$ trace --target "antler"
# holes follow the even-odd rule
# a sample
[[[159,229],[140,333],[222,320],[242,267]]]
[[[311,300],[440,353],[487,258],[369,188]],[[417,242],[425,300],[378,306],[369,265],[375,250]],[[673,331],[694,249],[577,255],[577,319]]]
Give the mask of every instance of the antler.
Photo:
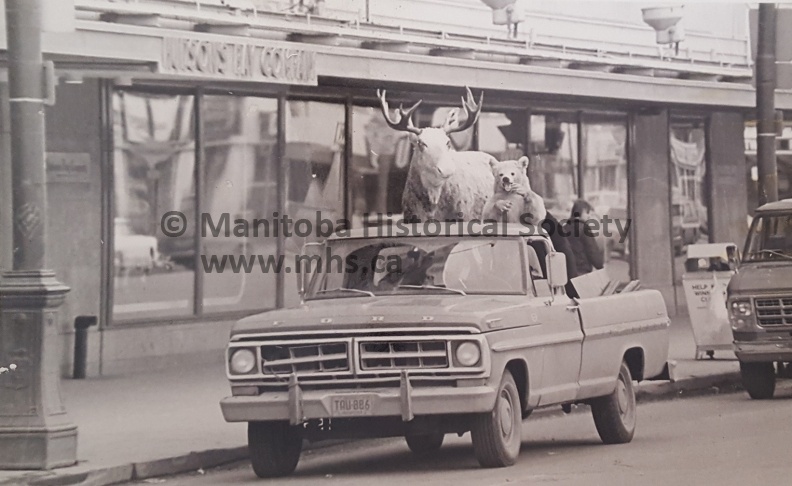
[[[402,105],[399,106],[399,117],[397,121],[390,120],[389,109],[386,99],[386,91],[377,90],[377,95],[380,99],[382,112],[387,124],[392,128],[396,130],[409,132],[417,135],[421,133],[421,130],[413,125],[412,116],[415,111],[422,102],[422,99],[415,103],[412,107],[405,111]]]
[[[466,87],[467,99],[462,98],[462,106],[466,114],[466,118],[465,122],[457,126],[453,126],[453,124],[448,124],[443,127],[447,134],[449,134],[466,130],[475,124],[478,118],[483,102],[484,93],[482,92],[478,103],[477,105],[469,87]]]

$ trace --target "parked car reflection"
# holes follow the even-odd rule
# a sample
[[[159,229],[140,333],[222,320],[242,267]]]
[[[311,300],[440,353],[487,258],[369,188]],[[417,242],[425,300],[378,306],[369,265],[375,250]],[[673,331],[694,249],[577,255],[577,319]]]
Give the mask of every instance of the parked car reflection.
[[[114,223],[114,265],[117,270],[126,270],[137,269],[148,273],[155,265],[159,258],[158,245],[157,239],[153,236],[140,234],[136,234],[132,228],[130,220],[126,218],[115,218]]]

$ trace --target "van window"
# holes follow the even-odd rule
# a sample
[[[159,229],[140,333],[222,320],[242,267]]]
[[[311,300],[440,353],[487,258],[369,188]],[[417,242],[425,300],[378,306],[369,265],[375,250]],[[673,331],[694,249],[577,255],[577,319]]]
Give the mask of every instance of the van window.
[[[748,237],[744,260],[749,261],[778,260],[792,260],[792,213],[779,215],[762,215],[754,218]]]

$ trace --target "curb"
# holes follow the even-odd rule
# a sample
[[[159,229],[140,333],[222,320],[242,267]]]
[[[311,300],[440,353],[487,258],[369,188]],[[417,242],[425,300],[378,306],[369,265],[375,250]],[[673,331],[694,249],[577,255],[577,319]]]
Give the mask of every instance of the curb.
[[[725,392],[734,392],[742,390],[740,372],[734,372],[720,373],[712,375],[696,376],[677,381],[665,382],[645,382],[639,385],[636,391],[636,399],[640,402],[647,402],[677,398],[684,396],[695,396]]]
[[[248,446],[234,448],[216,449],[194,452],[184,455],[143,462],[66,473],[50,472],[29,472],[14,478],[0,480],[0,486],[106,486],[166,476],[195,472],[201,473],[205,470],[248,459]],[[681,398],[741,391],[739,371],[712,375],[693,377],[675,381],[651,382],[642,382],[636,388],[636,400],[640,403],[670,400]],[[331,440],[306,444],[303,450],[319,450],[351,442],[351,440]],[[554,407],[535,411],[531,418],[541,419],[564,415],[563,411]],[[571,413],[582,413],[586,407],[575,406]]]

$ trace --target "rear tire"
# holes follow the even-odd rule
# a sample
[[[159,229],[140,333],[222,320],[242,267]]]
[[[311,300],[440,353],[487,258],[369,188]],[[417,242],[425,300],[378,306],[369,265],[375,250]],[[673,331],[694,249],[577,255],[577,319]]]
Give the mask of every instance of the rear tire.
[[[770,362],[746,363],[740,362],[740,368],[742,385],[752,399],[762,400],[772,398],[774,394],[776,378],[776,374],[774,364]]]
[[[499,387],[494,409],[490,412],[478,415],[473,419],[471,430],[472,442],[475,456],[482,467],[490,468],[511,466],[515,463],[520,451],[522,416],[520,396],[514,380],[509,370],[505,370]]]
[[[248,422],[248,439],[249,453],[252,467],[256,475],[260,478],[269,478],[287,476],[294,472],[299,461],[302,449],[302,428],[289,425],[287,422]]]
[[[593,399],[590,403],[594,422],[601,440],[606,444],[618,444],[630,442],[634,435],[636,424],[636,401],[632,378],[627,362],[622,362],[615,390],[609,395]]]
[[[414,435],[407,435],[405,438],[407,444],[412,453],[418,456],[423,456],[430,453],[435,452],[441,448],[445,435],[442,433],[428,433],[430,434]]]

